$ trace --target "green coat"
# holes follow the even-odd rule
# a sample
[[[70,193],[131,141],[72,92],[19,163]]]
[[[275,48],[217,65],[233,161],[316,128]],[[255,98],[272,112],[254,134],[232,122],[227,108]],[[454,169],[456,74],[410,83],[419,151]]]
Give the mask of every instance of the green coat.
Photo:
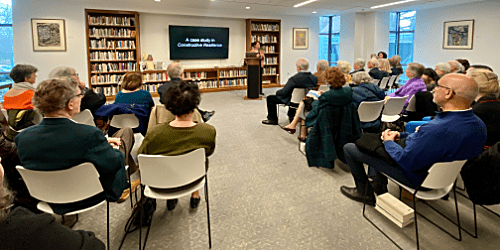
[[[357,111],[356,105],[352,101],[352,88],[341,88],[339,89],[332,89],[322,94],[318,101],[313,102],[313,108],[306,118],[306,127],[312,128],[307,138],[306,145],[306,153],[309,166],[333,168],[332,162],[338,158],[345,163],[343,150],[343,146],[348,143],[353,142],[361,136],[361,125]]]

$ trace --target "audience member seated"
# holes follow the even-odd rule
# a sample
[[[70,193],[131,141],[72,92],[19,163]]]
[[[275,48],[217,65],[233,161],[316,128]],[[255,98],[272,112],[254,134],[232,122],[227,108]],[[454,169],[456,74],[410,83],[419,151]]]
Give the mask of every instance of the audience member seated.
[[[361,125],[358,115],[356,106],[353,102],[353,91],[351,87],[342,88],[345,83],[345,78],[343,73],[338,68],[332,67],[325,70],[325,77],[331,88],[330,90],[321,94],[318,100],[312,103],[312,109],[306,118],[306,127],[312,129],[307,137],[306,146],[306,154],[309,166],[323,167],[332,169],[334,166],[333,162],[337,158],[345,162],[343,151],[343,145],[350,142],[353,142],[361,136]]]
[[[71,77],[78,81],[80,90],[82,91],[83,96],[81,100],[80,110],[89,109],[94,117],[96,119],[95,113],[98,109],[106,103],[106,96],[102,93],[95,93],[93,90],[86,87],[84,82],[80,81],[79,76],[75,69],[70,67],[64,66],[55,68],[49,75],[49,78],[69,78]]]
[[[475,69],[485,69],[490,71],[493,72],[493,69],[490,67],[486,65],[481,65],[477,64],[475,65],[471,65],[468,70],[469,71],[471,71]]]
[[[408,96],[405,103],[405,107],[407,106],[408,102],[414,94],[420,91],[426,91],[426,87],[424,82],[421,78],[423,74],[425,69],[423,65],[415,62],[408,64],[405,74],[409,79],[407,82],[393,93],[386,97],[387,100],[390,97],[401,97]]]
[[[467,71],[470,66],[470,64],[468,60],[466,59],[456,59],[456,61],[458,61],[464,68],[462,72],[460,73],[466,74]]]
[[[366,101],[370,102],[384,100],[385,96],[385,92],[377,86],[371,83],[371,78],[368,73],[364,72],[360,72],[353,75],[353,81],[355,85],[352,87],[353,93],[353,102],[356,106],[358,108],[361,102]],[[371,122],[362,122],[361,125],[363,131],[370,132],[380,132],[381,121],[380,118],[376,120]]]
[[[450,66],[450,73],[461,73],[465,72],[465,69],[463,65],[459,62],[455,60],[451,60],[453,61],[449,61],[448,63]]]
[[[317,70],[313,75],[317,77],[318,81],[317,82],[317,86],[319,89],[319,85],[325,85],[326,83],[325,79],[324,72],[328,67],[329,65],[327,61],[325,60],[319,60],[316,65],[316,70]]]
[[[345,61],[343,61],[339,60],[338,62],[337,60],[337,68],[343,73],[346,80],[346,85],[352,83],[352,78],[349,72],[351,71],[351,66],[349,62]]]
[[[401,59],[402,58],[398,55],[394,55],[390,58],[395,62],[398,73],[399,74],[403,74],[403,69],[401,63],[400,65]]]
[[[402,73],[402,70],[400,73],[397,67],[397,63],[395,59],[393,58],[395,57],[392,57],[388,59],[391,69],[391,74],[389,75],[398,75]]]
[[[435,67],[435,71],[440,78],[444,76],[446,74],[450,73],[451,69],[450,65],[449,64],[444,62],[439,62]]]
[[[351,76],[352,75],[358,72],[364,72],[365,60],[361,58],[356,58],[353,65],[354,71],[350,72]]]
[[[8,123],[11,128],[5,131],[5,137],[12,142],[19,132],[20,131],[30,126],[34,125],[34,119],[36,114],[32,103],[32,99],[35,89],[33,85],[35,83],[38,69],[32,65],[18,64],[12,70],[9,75],[14,82],[11,89],[5,93],[4,98],[3,107],[7,110],[8,116]]]
[[[156,125],[148,131],[138,151],[138,154],[158,155],[179,155],[187,153],[199,148],[204,148],[207,157],[213,153],[215,148],[215,140],[216,132],[214,127],[206,123],[195,123],[192,118],[194,112],[201,101],[201,97],[197,86],[180,81],[172,84],[164,93],[163,97],[166,109],[175,115],[175,120],[168,123],[164,123]],[[190,204],[191,208],[196,208],[200,201],[199,191],[192,192]],[[177,199],[173,200],[167,200],[167,209],[170,210],[174,209],[177,203]],[[207,160],[207,169],[208,167],[208,158]]]
[[[307,91],[317,86],[318,78],[307,71],[309,67],[309,63],[306,59],[302,58],[296,62],[296,68],[298,73],[293,76],[289,78],[285,86],[281,89],[276,92],[276,95],[270,95],[266,98],[267,108],[267,119],[262,121],[263,124],[270,125],[278,125],[277,106],[279,104],[283,104],[290,105],[291,98],[294,88],[303,88]],[[295,115],[295,108],[289,108],[288,115],[290,122],[292,121]]]
[[[377,79],[380,80],[384,77],[388,77],[390,75],[387,72],[379,70],[379,69],[377,66],[379,65],[379,61],[377,59],[373,58],[371,59],[370,59],[367,65],[368,68],[370,69],[369,74],[373,79]]]
[[[490,147],[500,140],[500,102],[497,96],[499,89],[498,75],[486,69],[473,69],[472,71],[468,71],[467,75],[473,78],[479,86],[479,93],[475,99],[475,103],[471,106],[474,112],[485,124],[487,129],[487,134],[486,147]]]
[[[142,80],[142,74],[134,72],[129,72],[124,75],[121,84],[123,90],[118,92],[115,99],[115,103],[120,103],[141,105],[146,106],[149,110],[155,105],[151,95],[149,91],[142,90],[141,87],[143,85]]]
[[[436,118],[422,125],[416,133],[410,134],[387,130],[382,133],[381,141],[390,159],[386,159],[370,156],[368,152],[364,152],[353,143],[345,144],[344,149],[346,158],[355,182],[355,188],[350,188],[345,186],[341,186],[341,192],[350,199],[363,202],[366,187],[367,191],[366,196],[367,204],[375,205],[374,190],[378,195],[387,191],[387,178],[380,173],[386,174],[401,183],[413,188],[418,188],[426,177],[428,169],[436,162],[446,162],[469,159],[482,153],[486,138],[486,126],[473,112],[469,107],[479,91],[477,85],[471,78],[461,74],[449,74],[440,79],[438,84],[434,91],[434,100],[442,107],[443,112],[439,113]],[[376,178],[379,182],[366,186],[367,178],[363,164],[367,164],[378,172]],[[377,187],[375,191],[372,186]]]
[[[181,64],[178,62],[174,62],[167,67],[167,73],[170,79],[171,80],[161,85],[158,89],[158,93],[160,96],[160,103],[164,104],[162,96],[168,88],[168,87],[172,85],[173,83],[182,81],[182,78],[181,78],[183,71]],[[202,115],[203,121],[206,122],[215,114],[215,111],[207,111],[201,110],[197,108],[198,112]]]
[[[133,135],[130,128],[122,129],[112,138],[105,139],[102,131],[92,126],[76,123],[70,119],[80,111],[80,102],[83,95],[76,80],[72,78],[63,79],[48,79],[39,84],[34,93],[33,102],[34,106],[46,116],[39,125],[30,127],[21,132],[15,139],[21,164],[26,169],[47,171],[67,169],[88,161],[94,165],[99,174],[104,191],[83,201],[66,204],[49,204],[56,214],[63,214],[97,204],[105,199],[109,201],[117,201],[125,188],[127,188],[127,179],[124,166],[124,151],[130,152],[133,142]],[[136,168],[134,163],[130,168]]]
[[[35,214],[22,207],[13,208],[13,203],[14,197],[5,185],[0,185],[0,235],[1,249],[6,250],[31,249],[46,249],[54,250],[79,249],[84,250],[105,249],[104,243],[95,237],[94,233],[86,231],[78,231],[72,230],[56,222],[54,216],[47,214]],[[0,184],[3,184],[3,168],[0,164]]]
[[[379,59],[379,68],[382,72],[386,72],[390,75],[393,75],[390,64],[388,59]]]
[[[436,86],[436,84],[439,79],[439,77],[435,71],[431,68],[426,68],[422,76],[422,80],[423,80],[426,86],[427,91],[432,91]]]
[[[378,52],[375,56],[375,54],[372,54],[371,53],[370,58],[383,59],[387,59],[388,56],[386,55],[388,54],[382,51]]]

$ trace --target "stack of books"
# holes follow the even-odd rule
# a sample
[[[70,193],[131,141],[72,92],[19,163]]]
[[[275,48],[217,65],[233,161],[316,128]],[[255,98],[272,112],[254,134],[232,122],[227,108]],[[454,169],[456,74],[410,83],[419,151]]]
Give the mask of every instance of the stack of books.
[[[414,221],[414,210],[410,207],[404,203],[387,192],[379,196],[377,196],[377,200],[375,209],[388,218],[397,225],[402,228],[410,224]]]

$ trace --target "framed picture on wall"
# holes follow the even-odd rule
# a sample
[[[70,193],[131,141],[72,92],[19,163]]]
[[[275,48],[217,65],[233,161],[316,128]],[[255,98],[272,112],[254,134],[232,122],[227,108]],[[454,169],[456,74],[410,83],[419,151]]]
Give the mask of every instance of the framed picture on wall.
[[[65,20],[61,19],[31,19],[32,27],[33,43],[33,47],[34,51],[66,51],[66,41],[65,24]]]
[[[444,22],[443,45],[443,49],[455,49],[472,50],[473,46],[474,22],[474,20],[465,20],[461,21],[456,21]]]
[[[308,49],[308,28],[293,28],[293,49],[295,50],[304,49]]]

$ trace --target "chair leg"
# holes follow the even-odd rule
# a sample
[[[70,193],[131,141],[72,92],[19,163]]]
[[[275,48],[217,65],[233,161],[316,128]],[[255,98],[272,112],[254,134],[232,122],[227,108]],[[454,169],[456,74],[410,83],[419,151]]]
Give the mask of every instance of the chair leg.
[[[477,204],[473,203],[474,219],[474,221],[475,235],[472,237],[476,238],[478,237],[477,230],[477,225],[476,210],[476,205]]]
[[[419,242],[418,231],[417,218],[418,212],[417,214],[416,199],[416,192],[417,194],[418,190],[416,190],[413,195],[413,199],[414,215],[415,230],[416,234],[416,240],[417,250],[419,250]]]
[[[461,230],[459,214],[457,199],[456,194],[456,189],[455,191],[456,182],[454,186],[453,185],[453,190],[455,203],[457,218],[458,227],[459,237],[459,241],[463,240],[462,239]]]
[[[208,228],[209,246],[210,250],[212,246],[211,235],[211,227],[210,223],[209,206],[208,188],[208,178],[206,174],[205,176],[205,196],[207,211],[207,222]]]
[[[129,194],[130,198],[131,209],[133,209],[132,193],[132,182],[130,172],[129,173],[128,169],[126,169],[128,177],[129,185],[129,192],[130,190]]]
[[[143,207],[141,203],[142,202],[138,202],[140,217],[139,237],[139,250],[141,250],[141,246],[142,246],[141,242],[142,238],[142,230],[143,220],[142,222],[143,214]],[[144,189],[141,183],[141,194],[140,199],[141,197],[141,200],[144,195]]]
[[[109,233],[109,203],[110,202],[106,201],[107,207],[107,249],[110,250],[110,246]]]
[[[146,245],[148,237],[150,231],[151,223],[152,225],[152,220],[154,213],[153,211],[153,214],[151,216],[151,221],[148,227],[148,230],[147,230],[145,238],[143,247],[142,249],[144,250],[146,247]],[[142,217],[141,218],[142,220]]]

